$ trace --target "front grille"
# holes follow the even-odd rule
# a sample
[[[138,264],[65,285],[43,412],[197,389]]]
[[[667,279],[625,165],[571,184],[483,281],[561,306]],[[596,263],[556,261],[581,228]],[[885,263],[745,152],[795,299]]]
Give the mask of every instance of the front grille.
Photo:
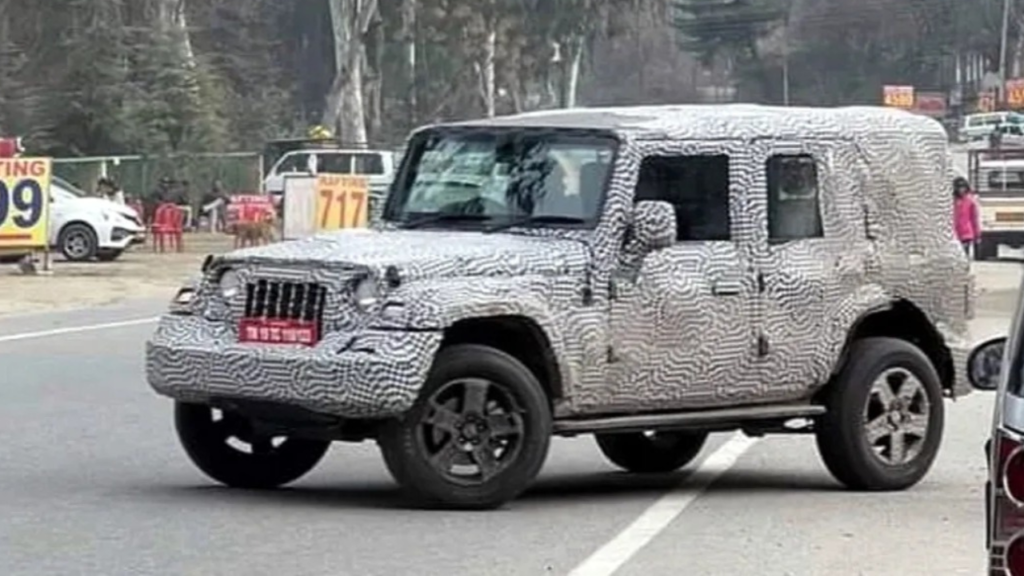
[[[327,293],[326,287],[312,283],[261,280],[247,283],[244,317],[271,320],[295,320],[316,323],[318,330],[322,327],[322,320]]]

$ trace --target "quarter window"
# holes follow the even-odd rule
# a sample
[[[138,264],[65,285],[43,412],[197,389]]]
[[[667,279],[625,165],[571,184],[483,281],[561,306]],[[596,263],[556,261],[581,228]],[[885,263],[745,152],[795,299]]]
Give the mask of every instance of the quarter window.
[[[767,161],[769,241],[782,242],[810,238],[819,238],[824,236],[821,214],[817,167],[813,157],[806,155],[774,155]]]
[[[725,155],[692,155],[667,157],[647,157],[642,161],[634,201],[657,200],[669,202],[676,209],[677,241],[721,241],[730,239],[729,199],[729,157]]]

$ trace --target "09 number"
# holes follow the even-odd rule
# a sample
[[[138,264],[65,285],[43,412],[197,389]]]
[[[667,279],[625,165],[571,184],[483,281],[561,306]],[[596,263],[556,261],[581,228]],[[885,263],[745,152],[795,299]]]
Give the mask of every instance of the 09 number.
[[[33,228],[41,220],[44,210],[44,197],[42,188],[36,180],[20,180],[9,188],[4,182],[0,180],[0,229],[6,224],[9,216],[15,227],[22,229]]]

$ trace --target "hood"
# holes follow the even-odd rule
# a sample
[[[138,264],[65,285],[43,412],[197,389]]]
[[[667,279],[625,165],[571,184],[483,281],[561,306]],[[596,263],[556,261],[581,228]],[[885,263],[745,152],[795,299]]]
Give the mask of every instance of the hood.
[[[133,208],[103,198],[95,197],[78,197],[73,202],[83,207],[102,212],[114,212],[133,220],[138,220],[139,216]]]
[[[459,231],[387,230],[351,229],[259,247],[238,250],[222,256],[222,261],[279,264],[319,263],[329,266],[366,266],[381,274],[389,266],[397,267],[403,278],[411,279],[445,276],[501,276],[535,274],[557,275],[583,272],[589,260],[589,248],[581,241],[562,238]]]

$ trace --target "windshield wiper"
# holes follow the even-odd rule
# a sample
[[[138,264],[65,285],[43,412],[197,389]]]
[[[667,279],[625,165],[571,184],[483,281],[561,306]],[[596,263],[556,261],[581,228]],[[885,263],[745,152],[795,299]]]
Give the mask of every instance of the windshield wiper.
[[[587,220],[579,217],[562,215],[531,215],[511,219],[496,225],[489,227],[484,230],[485,233],[491,233],[504,230],[511,228],[532,224],[582,224],[587,222]]]
[[[441,222],[476,222],[490,220],[492,217],[488,215],[480,214],[454,213],[437,213],[424,216],[420,218],[409,221],[404,221],[400,223],[403,228],[408,229],[417,228],[426,225]]]

